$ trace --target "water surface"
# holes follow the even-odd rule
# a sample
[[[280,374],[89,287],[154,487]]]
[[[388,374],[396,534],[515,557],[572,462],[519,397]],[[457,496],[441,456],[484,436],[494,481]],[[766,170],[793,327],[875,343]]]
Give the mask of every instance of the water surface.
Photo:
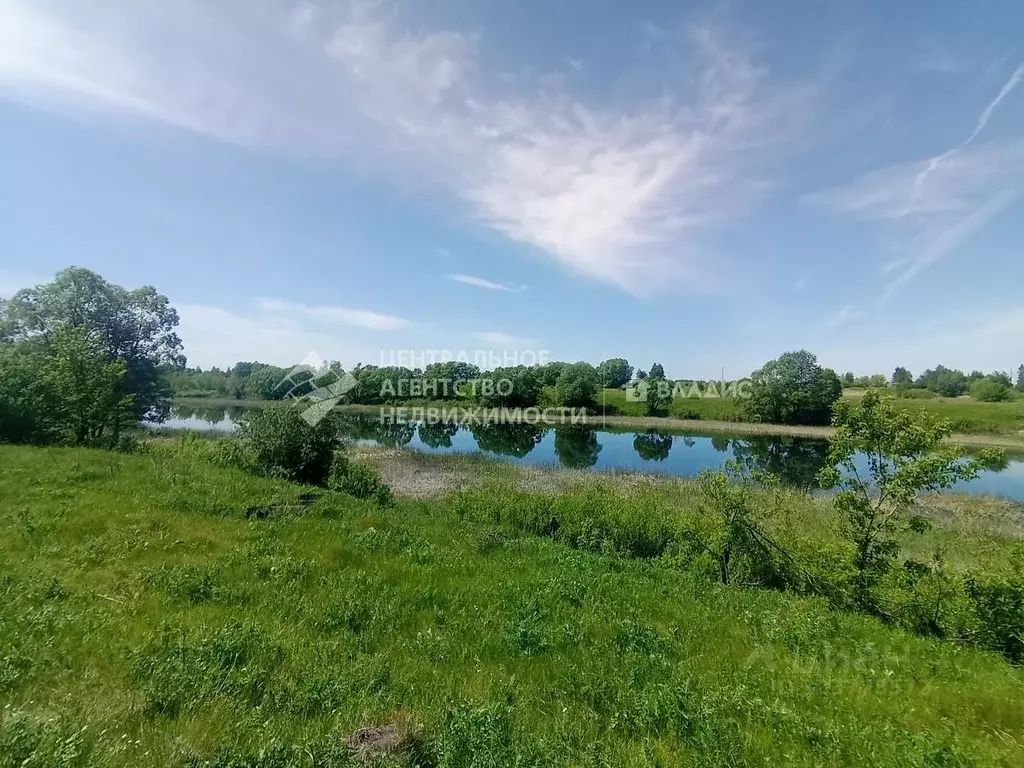
[[[347,440],[390,447],[406,447],[428,453],[481,453],[519,464],[550,465],[573,469],[626,470],[662,473],[677,476],[694,476],[704,469],[717,469],[734,460],[751,470],[767,471],[779,476],[784,484],[804,488],[817,487],[816,477],[827,456],[828,441],[818,438],[765,435],[694,434],[649,430],[635,431],[578,426],[543,427],[525,424],[435,424],[387,421],[372,415],[345,413],[339,417],[341,436]],[[163,427],[173,429],[213,430],[227,434],[233,431],[246,409],[242,408],[190,408],[176,405]],[[987,471],[974,481],[958,486],[958,490],[993,494],[1024,502],[1024,456],[1010,454],[1006,468],[998,472]]]

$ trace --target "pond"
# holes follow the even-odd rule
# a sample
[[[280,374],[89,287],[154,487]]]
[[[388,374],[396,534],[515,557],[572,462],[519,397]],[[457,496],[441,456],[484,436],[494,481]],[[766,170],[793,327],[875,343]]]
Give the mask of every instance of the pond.
[[[703,469],[718,469],[729,461],[737,461],[750,470],[770,471],[788,485],[803,488],[817,487],[816,477],[825,460],[829,443],[824,439],[768,435],[690,434],[652,430],[638,431],[578,426],[543,427],[525,424],[492,423],[463,425],[448,423],[434,424],[383,420],[373,415],[342,413],[339,419],[341,435],[347,440],[390,447],[405,447],[429,453],[482,453],[519,464],[552,465],[573,469],[628,470],[662,473],[677,476],[694,476]],[[189,408],[175,405],[170,418],[160,426],[172,430],[211,430],[227,434],[233,431],[245,411],[243,407],[219,408]],[[1006,468],[998,472],[984,472],[980,477],[957,488],[971,493],[988,493],[1024,502],[1024,454],[1009,454]]]

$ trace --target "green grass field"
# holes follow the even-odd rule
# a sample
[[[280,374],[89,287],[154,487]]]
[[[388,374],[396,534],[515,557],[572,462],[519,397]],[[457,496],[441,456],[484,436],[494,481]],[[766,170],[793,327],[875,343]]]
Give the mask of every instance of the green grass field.
[[[306,489],[213,466],[162,445],[144,455],[126,456],[89,450],[0,447],[0,766],[207,766],[259,768],[349,765],[345,737],[362,726],[396,724],[408,748],[394,763],[448,766],[1020,765],[1024,760],[1024,675],[997,655],[907,634],[865,617],[834,612],[822,600],[768,591],[723,587],[668,557],[634,557],[569,536],[596,513],[639,516],[622,528],[656,534],[686,502],[686,486],[635,489],[619,503],[601,505],[609,485],[591,485],[547,498],[506,487],[508,469],[487,470],[483,487],[435,500],[401,500],[389,509],[328,492],[307,507],[295,502]],[[960,554],[971,568],[1003,557],[1014,537],[954,526],[934,535],[972,537]],[[809,537],[826,535],[830,523],[805,502],[776,523]],[[558,536],[531,536],[529,514],[556,504],[566,523]]]

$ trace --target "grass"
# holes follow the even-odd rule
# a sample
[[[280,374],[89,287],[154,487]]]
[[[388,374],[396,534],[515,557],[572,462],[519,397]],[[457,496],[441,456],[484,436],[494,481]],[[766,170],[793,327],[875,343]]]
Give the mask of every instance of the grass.
[[[508,468],[486,470],[482,487],[434,500],[401,500],[386,509],[330,492],[300,511],[257,519],[245,510],[296,499],[306,489],[217,467],[158,445],[145,455],[126,456],[81,449],[0,448],[0,766],[336,766],[350,764],[345,738],[364,726],[397,724],[407,748],[398,763],[449,766],[1020,765],[1024,759],[1024,676],[1000,657],[884,627],[870,618],[833,612],[821,599],[724,587],[667,557],[638,558],[567,536],[594,515],[620,514],[655,539],[686,506],[686,484],[626,489],[606,504],[607,484],[538,495],[512,489]],[[971,563],[1002,556],[1010,536],[958,531],[975,542],[961,549]],[[564,519],[565,536],[528,536],[527,513],[553,508]],[[782,524],[822,536],[828,521],[798,504]]]

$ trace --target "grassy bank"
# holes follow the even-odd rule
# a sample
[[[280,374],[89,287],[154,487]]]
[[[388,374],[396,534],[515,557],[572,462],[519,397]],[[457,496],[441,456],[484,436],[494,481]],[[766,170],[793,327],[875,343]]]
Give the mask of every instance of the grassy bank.
[[[435,500],[401,499],[389,509],[328,492],[309,504],[298,501],[303,487],[249,476],[156,446],[148,455],[126,456],[87,450],[0,448],[0,766],[337,766],[350,764],[345,743],[362,727],[376,725],[407,747],[399,763],[445,766],[560,765],[1019,765],[1024,759],[1024,677],[999,656],[886,628],[873,619],[834,612],[821,600],[774,592],[722,587],[669,556],[638,559],[604,547],[568,539],[575,525],[613,509],[653,536],[685,507],[686,484],[619,486],[616,504],[601,504],[604,491],[555,487],[544,493],[512,486],[511,468],[476,461],[482,485]],[[957,533],[967,563],[996,565],[1014,537],[985,528]],[[527,516],[558,503],[565,533],[559,536],[527,536]],[[810,507],[786,505],[793,511],[780,523],[815,537],[825,535],[826,518],[808,518]]]

